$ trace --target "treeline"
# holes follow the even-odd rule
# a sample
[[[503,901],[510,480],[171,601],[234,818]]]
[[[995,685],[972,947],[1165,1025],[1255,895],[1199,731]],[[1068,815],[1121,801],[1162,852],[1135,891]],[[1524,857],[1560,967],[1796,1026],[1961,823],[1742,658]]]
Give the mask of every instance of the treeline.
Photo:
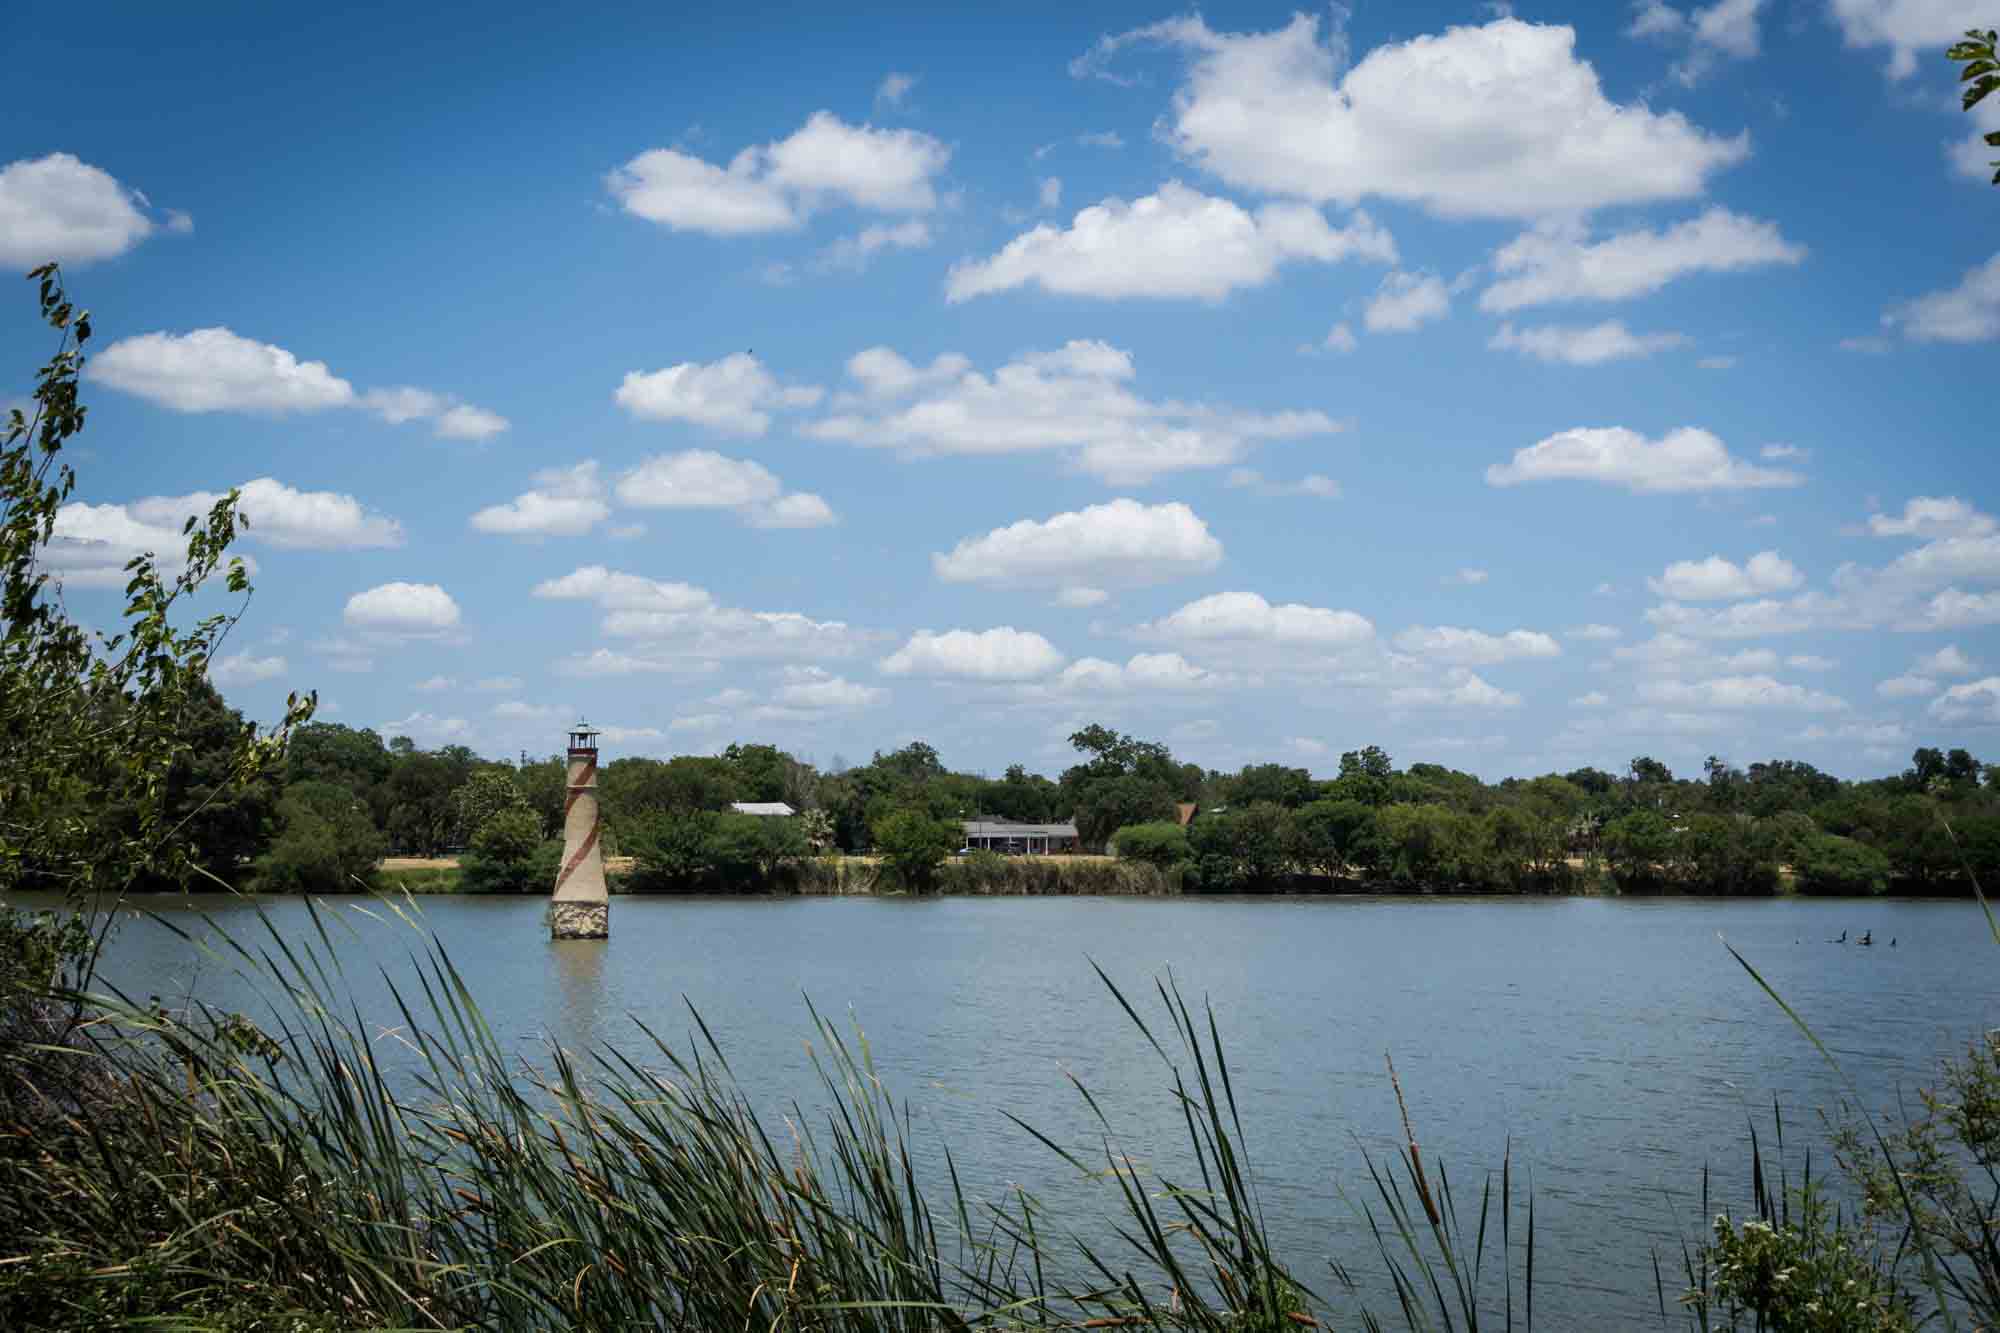
[[[1488,784],[1472,775],[1424,763],[1399,772],[1385,752],[1373,747],[1343,754],[1337,778],[1316,784],[1299,768],[1251,766],[1209,788],[1220,800],[1187,824],[1159,819],[1123,827],[1113,837],[1119,855],[1182,871],[1191,886],[1212,892],[1297,887],[1300,876],[1352,881],[1354,887],[1439,891],[1572,892],[1607,886],[1622,892],[1769,895],[1788,889],[1808,894],[1955,893],[1968,891],[1971,876],[2000,883],[2000,768],[1982,765],[1965,750],[1918,749],[1908,770],[1893,777],[1850,784],[1798,761],[1777,760],[1739,768],[1711,756],[1700,779],[1681,779],[1649,756],[1634,759],[1622,776],[1591,768]]]
[[[1053,780],[1014,764],[999,778],[948,770],[933,747],[921,742],[825,772],[769,744],[733,744],[717,755],[610,759],[597,779],[608,854],[633,858],[628,890],[749,892],[796,887],[815,856],[872,852],[906,888],[935,888],[940,865],[962,844],[957,821],[975,816],[1029,822],[1075,821],[1082,847],[1158,867],[1183,891],[1227,892],[1339,886],[1433,891],[1775,893],[1964,892],[1969,870],[2000,884],[2000,770],[1962,750],[1917,749],[1907,770],[1881,779],[1848,783],[1798,761],[1775,760],[1740,768],[1711,757],[1699,777],[1678,777],[1655,758],[1637,757],[1619,775],[1593,768],[1494,783],[1433,763],[1400,768],[1375,745],[1344,753],[1331,780],[1275,762],[1224,772],[1177,760],[1166,746],[1092,724],[1070,737],[1079,759]],[[225,757],[246,724],[210,689],[186,709],[183,752],[168,780],[170,816],[184,821],[191,859],[221,882],[269,892],[333,892],[375,885],[375,867],[386,855],[459,856],[461,889],[541,892],[555,878],[566,780],[562,757],[492,761],[459,744],[425,751],[410,740],[334,723],[311,723],[294,731],[282,763],[247,783],[233,782]],[[783,802],[801,813],[791,820],[733,814],[732,802]],[[116,801],[85,811],[115,837],[123,814]]]

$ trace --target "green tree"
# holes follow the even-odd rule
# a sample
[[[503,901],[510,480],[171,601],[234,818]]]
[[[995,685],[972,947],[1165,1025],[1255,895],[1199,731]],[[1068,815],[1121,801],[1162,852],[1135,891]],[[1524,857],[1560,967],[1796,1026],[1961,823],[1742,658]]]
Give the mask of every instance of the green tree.
[[[1886,892],[1890,881],[1891,867],[1889,860],[1879,851],[1855,840],[1828,834],[1822,834],[1809,839],[1800,847],[1794,863],[1795,883],[1799,893],[1813,895],[1871,895]]]
[[[457,789],[452,798],[458,827],[470,841],[476,842],[478,835],[494,816],[504,811],[527,809],[527,804],[512,768],[497,764],[480,767]]]
[[[1175,791],[1157,778],[1126,774],[1097,777],[1082,783],[1074,798],[1073,816],[1080,842],[1087,847],[1102,847],[1118,829],[1132,825],[1173,819],[1176,813]]]
[[[1773,843],[1748,816],[1699,813],[1688,817],[1678,839],[1677,854],[1695,892],[1722,895],[1771,895],[1778,890],[1778,868]]]
[[[361,800],[346,786],[334,782],[310,781],[289,786],[278,805],[279,835],[257,863],[257,884],[260,891],[292,893],[350,893],[371,885],[374,867],[384,853],[384,843]]]
[[[565,761],[557,756],[545,760],[523,763],[516,772],[516,780],[528,807],[539,819],[544,838],[560,838],[567,795],[567,773]]]
[[[92,635],[68,617],[46,559],[58,511],[76,483],[61,451],[86,425],[78,387],[92,330],[89,315],[72,306],[53,265],[35,270],[42,319],[59,335],[58,349],[37,374],[29,409],[10,408],[0,435],[0,813],[0,890],[22,887],[121,892],[143,877],[182,884],[194,870],[190,812],[175,813],[173,770],[194,752],[188,722],[207,692],[207,667],[241,614],[250,590],[243,562],[226,554],[241,524],[234,490],[183,526],[184,558],[165,564],[150,551],[126,563],[125,606],[112,632]],[[275,731],[236,730],[206,764],[208,791],[219,794],[251,781],[280,762],[289,730],[309,719],[314,699],[292,696]],[[217,574],[238,603],[236,611],[193,616],[189,604]],[[119,836],[106,836],[102,813],[116,804],[127,817]]]
[[[724,886],[741,892],[763,888],[777,871],[804,858],[809,852],[805,832],[797,818],[772,817],[723,812],[709,819],[707,849],[709,863],[723,879]]]
[[[1247,765],[1226,783],[1227,800],[1230,805],[1247,805],[1262,802],[1289,808],[1297,808],[1312,800],[1315,794],[1315,785],[1307,769],[1273,764]]]
[[[1188,831],[1188,842],[1202,887],[1209,892],[1270,888],[1286,870],[1292,835],[1289,812],[1274,803],[1263,802],[1198,818]]]
[[[891,812],[875,822],[871,829],[874,846],[884,862],[909,889],[919,893],[929,891],[934,883],[938,865],[962,844],[962,830],[958,825],[934,818],[922,808],[903,808]]]
[[[1434,889],[1455,888],[1475,876],[1480,868],[1481,827],[1477,817],[1439,805],[1396,804],[1380,809],[1377,819],[1389,870],[1394,879],[1414,885]]]
[[[1651,810],[1641,809],[1610,822],[1602,832],[1601,843],[1606,862],[1614,879],[1622,890],[1657,891],[1670,882],[1674,849],[1674,829],[1666,818]]]
[[[790,755],[774,746],[766,744],[733,744],[725,749],[722,758],[732,772],[739,795],[730,799],[754,802],[784,802],[792,788],[790,771],[795,762]]]
[[[276,803],[281,793],[278,764],[247,778],[235,770],[232,758],[239,743],[254,739],[256,728],[223,701],[211,684],[203,682],[189,690],[179,727],[186,744],[169,768],[159,798],[166,819],[182,830],[188,867],[204,884],[238,886],[238,869],[269,845]],[[146,793],[124,782],[114,766],[101,761],[86,775],[98,794],[90,801],[105,840],[135,837]],[[130,705],[122,694],[97,694],[101,728],[113,729]],[[130,886],[135,889],[168,889],[179,882],[169,877],[141,873]]]
[[[435,857],[461,838],[459,814],[455,801],[454,765],[443,756],[419,751],[399,757],[383,789],[387,832],[398,847],[418,856]]]
[[[1352,869],[1367,872],[1379,864],[1381,857],[1375,809],[1359,800],[1318,800],[1303,807],[1293,814],[1291,857],[1299,864],[1337,878]]]
[[[816,808],[804,812],[798,818],[799,828],[807,853],[816,856],[833,850],[835,843],[835,825],[833,817],[825,810]]]
[[[1003,819],[1034,823],[1049,822],[1056,816],[1060,790],[1054,782],[1038,774],[1029,774],[1021,764],[1008,767],[1002,781],[985,783],[978,798],[979,812]]]
[[[462,885],[467,892],[547,892],[552,886],[553,874],[541,877],[538,854],[545,844],[540,822],[523,802],[493,811],[479,826],[471,838],[469,849],[460,861]]]
[[[667,811],[652,814],[635,822],[625,836],[626,851],[633,856],[638,875],[635,887],[643,891],[688,891],[711,869],[710,829],[717,815],[703,811]]]

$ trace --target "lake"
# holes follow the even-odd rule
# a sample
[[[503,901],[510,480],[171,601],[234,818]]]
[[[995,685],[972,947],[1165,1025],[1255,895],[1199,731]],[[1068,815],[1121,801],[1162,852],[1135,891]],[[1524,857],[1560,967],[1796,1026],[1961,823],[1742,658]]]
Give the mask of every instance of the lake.
[[[1811,1145],[1815,1174],[1832,1169],[1816,1113],[1841,1097],[1839,1078],[1722,947],[1726,936],[1811,1023],[1873,1105],[1891,1107],[1980,1029],[2000,1025],[1999,953],[1975,904],[1938,901],[1355,898],[614,899],[609,942],[549,942],[540,899],[427,898],[417,906],[472,986],[496,1032],[523,1045],[607,1043],[649,1062],[634,1017],[682,1043],[698,1008],[756,1103],[777,1112],[813,1091],[806,996],[835,1021],[860,1025],[888,1087],[912,1104],[920,1148],[950,1143],[970,1192],[992,1196],[1017,1182],[1099,1217],[1114,1205],[1004,1117],[1011,1112],[1085,1157],[1103,1157],[1094,1121],[1064,1074],[1078,1078],[1107,1108],[1123,1150],[1142,1162],[1179,1163],[1184,1136],[1161,1062],[1091,970],[1094,959],[1151,1022],[1159,1010],[1152,980],[1172,974],[1191,1003],[1213,1002],[1274,1236],[1307,1283],[1329,1293],[1328,1258],[1369,1273],[1373,1246],[1353,1207],[1370,1195],[1361,1149],[1392,1158],[1402,1128],[1382,1057],[1392,1052],[1427,1163],[1448,1163],[1464,1210],[1511,1137],[1518,1180],[1531,1176],[1537,1205],[1537,1310],[1553,1328],[1592,1318],[1656,1318],[1651,1255],[1657,1248],[1673,1300],[1681,1236],[1698,1237],[1700,1168],[1714,1167],[1718,1200],[1747,1205],[1750,1123],[1770,1142],[1772,1096],[1781,1099],[1793,1168]],[[259,1015],[244,981],[155,922],[126,923],[108,948],[103,972],[135,997],[198,998]],[[415,937],[365,900],[331,900],[343,961],[364,1015],[388,1028],[393,1018],[375,964],[407,979]],[[199,896],[168,910],[186,930],[205,931],[195,911],[249,941],[257,910],[231,898]],[[260,903],[282,933],[308,931],[299,900]],[[1872,929],[1874,949],[1828,943]]]

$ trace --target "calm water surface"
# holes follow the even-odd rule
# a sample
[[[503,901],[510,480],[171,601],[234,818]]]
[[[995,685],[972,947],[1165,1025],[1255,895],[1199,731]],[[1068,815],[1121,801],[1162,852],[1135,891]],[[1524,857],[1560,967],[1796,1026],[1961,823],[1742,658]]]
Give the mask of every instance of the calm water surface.
[[[1373,1248],[1350,1203],[1368,1192],[1361,1151],[1393,1154],[1400,1127],[1382,1056],[1392,1051],[1426,1159],[1452,1165],[1463,1208],[1511,1136],[1517,1170],[1531,1174],[1536,1197],[1538,1310],[1553,1328],[1656,1315],[1650,1254],[1679,1257],[1679,1236],[1697,1234],[1700,1167],[1713,1165],[1722,1199],[1748,1192],[1748,1123],[1768,1130],[1774,1093],[1783,1103],[1793,1153],[1812,1143],[1818,1171],[1827,1159],[1814,1112],[1839,1100],[1837,1077],[1721,947],[1726,936],[1808,1020],[1872,1102],[1891,1106],[1979,1029],[2000,1024],[1994,979],[2000,958],[1975,905],[1937,902],[1552,899],[616,899],[608,943],[549,942],[539,900],[431,898],[420,909],[471,984],[496,1032],[521,1043],[611,1044],[645,1063],[649,1046],[633,1018],[682,1043],[695,1005],[758,1103],[813,1102],[805,996],[836,1020],[860,1024],[889,1086],[913,1105],[920,1142],[951,1145],[970,1190],[992,1196],[1017,1182],[1099,1216],[1111,1207],[1004,1117],[1012,1112],[1063,1144],[1093,1150],[1098,1134],[1065,1072],[1100,1098],[1134,1158],[1173,1164],[1183,1135],[1157,1059],[1090,969],[1093,959],[1153,1017],[1152,978],[1173,975],[1189,998],[1215,1004],[1274,1234],[1295,1267],[1324,1292],[1330,1257],[1365,1272]],[[105,971],[128,992],[255,1010],[245,982],[155,922],[134,919],[114,939]],[[413,935],[373,907],[335,899],[329,911],[353,930],[336,934],[362,1013],[387,1026],[393,1019],[374,963],[407,980]],[[198,898],[172,918],[197,934],[213,925],[252,940],[254,910],[227,898]],[[282,933],[309,931],[300,902],[264,903]],[[1874,949],[1829,944],[1842,930],[1875,932]]]

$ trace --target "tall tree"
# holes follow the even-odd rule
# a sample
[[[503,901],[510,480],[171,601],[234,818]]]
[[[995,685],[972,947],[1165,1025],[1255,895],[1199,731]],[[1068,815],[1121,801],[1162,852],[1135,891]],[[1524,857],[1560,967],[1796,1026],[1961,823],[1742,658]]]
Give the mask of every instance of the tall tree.
[[[126,564],[125,607],[113,632],[92,635],[68,617],[45,559],[57,516],[76,480],[61,451],[85,426],[87,411],[77,395],[92,323],[68,298],[52,264],[29,274],[38,283],[41,318],[59,337],[56,353],[38,372],[29,408],[10,408],[0,435],[0,890],[20,886],[120,893],[142,877],[184,882],[195,865],[190,820],[172,806],[174,767],[193,753],[189,720],[207,694],[207,667],[241,614],[250,590],[243,561],[227,555],[241,522],[234,490],[183,525],[184,558],[144,553]],[[292,696],[277,729],[263,735],[247,728],[226,738],[211,773],[218,789],[246,783],[279,762],[288,729],[310,718],[314,699]],[[236,610],[193,617],[188,604],[216,576],[238,601]],[[106,836],[102,812],[117,802],[129,802],[130,822],[117,836]]]

